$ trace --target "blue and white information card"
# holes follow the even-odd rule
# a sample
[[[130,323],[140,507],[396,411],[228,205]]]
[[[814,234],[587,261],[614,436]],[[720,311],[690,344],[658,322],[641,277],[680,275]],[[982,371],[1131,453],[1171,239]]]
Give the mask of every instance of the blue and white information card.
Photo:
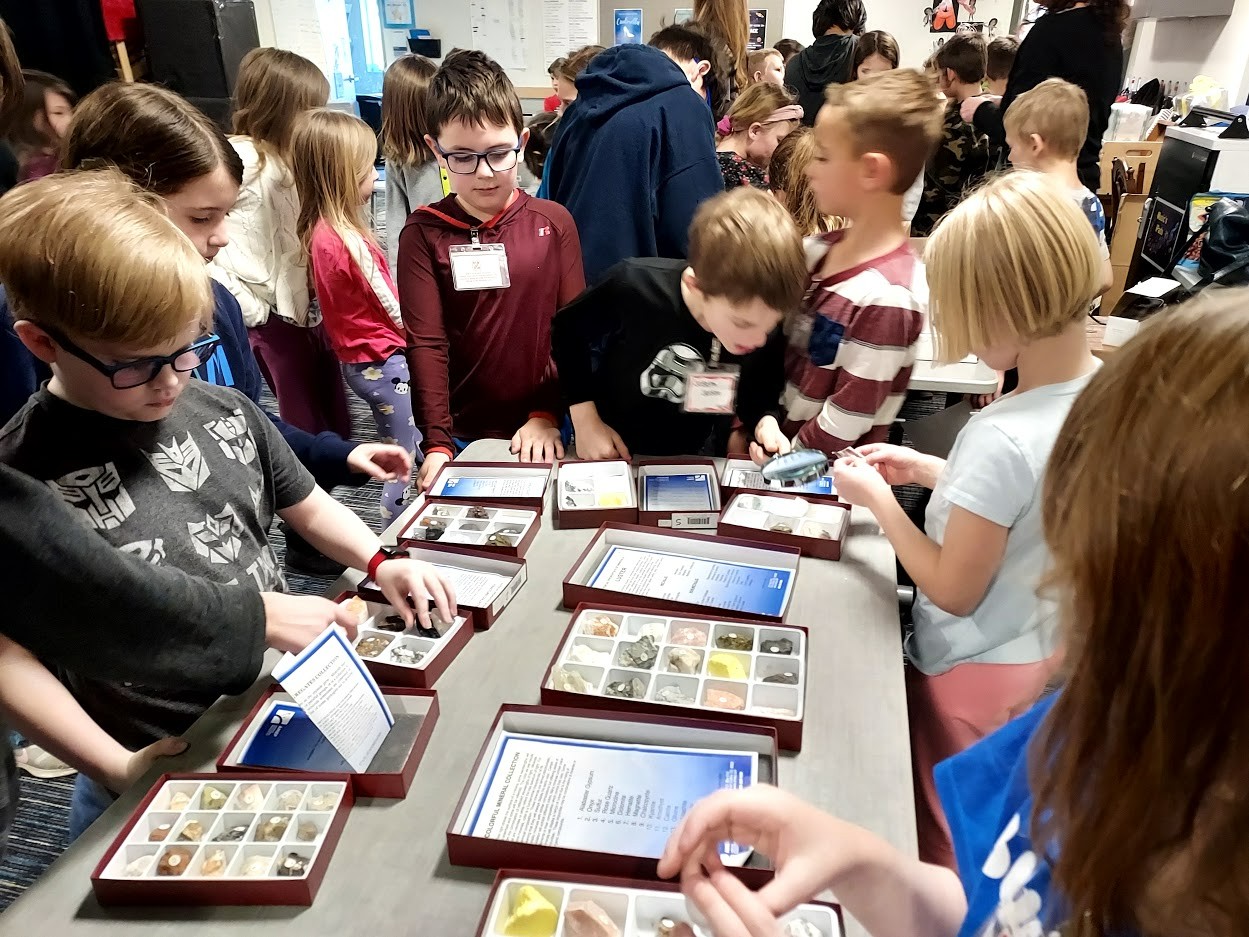
[[[719,790],[745,788],[758,778],[758,754],[750,752],[691,749],[556,738],[505,733],[475,802],[468,826],[468,835],[515,842],[653,858],[659,858],[672,831],[697,801]],[[749,851],[727,842],[720,849],[728,863]]]
[[[588,583],[589,587],[771,617],[780,617],[786,609],[796,570],[720,561],[629,547],[612,546]]]
[[[713,482],[711,474],[695,474],[673,475],[643,474],[642,478],[643,484],[642,511],[710,511],[713,506],[711,488]]]
[[[523,476],[489,477],[459,476],[449,477],[440,482],[430,494],[434,496],[461,498],[477,498],[481,497],[498,498],[539,498],[543,495],[547,481],[546,476]]]

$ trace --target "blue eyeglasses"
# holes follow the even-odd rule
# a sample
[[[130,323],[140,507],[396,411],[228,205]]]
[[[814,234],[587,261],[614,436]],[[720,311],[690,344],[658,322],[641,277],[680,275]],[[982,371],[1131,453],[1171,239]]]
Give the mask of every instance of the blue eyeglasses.
[[[184,373],[192,371],[209,359],[220,343],[220,338],[214,335],[207,336],[170,355],[147,357],[119,364],[110,364],[101,361],[75,344],[58,330],[44,325],[39,326],[62,348],[109,378],[114,388],[121,390],[139,387],[154,380],[166,366],[172,367],[175,372]]]
[[[457,174],[475,174],[483,158],[493,172],[506,172],[516,167],[523,144],[519,144],[513,148],[498,148],[483,152],[446,152],[436,140],[435,149],[446,161],[448,170]]]

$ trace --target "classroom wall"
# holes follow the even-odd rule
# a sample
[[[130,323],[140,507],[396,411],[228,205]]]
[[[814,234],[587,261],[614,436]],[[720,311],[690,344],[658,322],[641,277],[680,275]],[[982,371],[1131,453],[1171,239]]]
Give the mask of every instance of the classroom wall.
[[[900,45],[901,63],[904,67],[919,67],[935,49],[939,40],[948,38],[949,34],[933,34],[924,22],[924,10],[935,5],[934,0],[866,0],[868,30],[884,30],[894,35]],[[792,38],[809,45],[813,40],[811,21],[818,0],[786,0],[782,29],[785,38]],[[1014,0],[978,0],[975,20],[987,23],[994,18],[998,19],[995,35],[1009,34],[1016,4]],[[960,24],[971,19],[960,7],[958,17]]]
[[[694,0],[603,0],[599,0],[600,34],[600,43],[606,46],[613,45],[613,13],[616,8],[640,8],[643,12],[643,36],[648,37],[663,26],[673,23],[676,9],[692,9]],[[767,9],[768,19],[765,34],[765,43],[768,47],[783,38],[781,30],[787,0],[745,0],[749,9]]]
[[[1196,75],[1206,75],[1215,79],[1229,89],[1230,105],[1244,104],[1249,93],[1249,58],[1244,51],[1249,45],[1249,0],[1236,0],[1231,15],[1178,19],[1143,19],[1136,24],[1127,72],[1128,79],[1180,81],[1187,85]]]

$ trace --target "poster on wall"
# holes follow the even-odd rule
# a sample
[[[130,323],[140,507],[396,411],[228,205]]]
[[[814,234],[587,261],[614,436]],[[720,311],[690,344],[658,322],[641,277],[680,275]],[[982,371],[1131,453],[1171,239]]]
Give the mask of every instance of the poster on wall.
[[[474,48],[484,51],[506,69],[520,70],[526,68],[526,50],[527,42],[524,10],[522,0],[470,0],[469,9]]]
[[[995,6],[994,0],[937,0],[933,6],[924,7],[924,23],[932,34],[980,33],[988,40],[996,36],[999,20],[996,16],[985,18],[983,9],[978,16],[977,6]]]
[[[765,47],[766,43],[765,38],[768,14],[766,9],[750,9],[749,14],[749,34],[747,46],[749,51],[756,51]]]
[[[674,24],[683,24],[693,19],[693,8],[676,8],[674,12]]]
[[[598,42],[598,6],[596,0],[543,0],[543,62],[548,63],[560,57],[566,56],[572,51]]]
[[[630,9],[614,9],[613,27],[614,45],[642,43],[643,13],[639,7]]]

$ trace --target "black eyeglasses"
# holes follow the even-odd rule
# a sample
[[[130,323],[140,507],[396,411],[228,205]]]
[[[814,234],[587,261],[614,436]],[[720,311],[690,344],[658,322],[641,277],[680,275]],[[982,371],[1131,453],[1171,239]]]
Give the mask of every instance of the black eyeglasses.
[[[516,167],[523,143],[511,148],[469,153],[465,152],[447,153],[436,140],[435,146],[439,154],[446,160],[448,170],[457,174],[473,174],[477,172],[480,162],[484,159],[493,172],[504,172]]]
[[[42,329],[62,348],[109,378],[114,388],[121,390],[139,387],[154,380],[166,366],[172,367],[175,372],[184,373],[192,371],[205,363],[220,344],[220,338],[215,335],[207,336],[168,356],[153,356],[118,364],[109,364],[101,361],[79,347],[57,330],[41,325]]]

